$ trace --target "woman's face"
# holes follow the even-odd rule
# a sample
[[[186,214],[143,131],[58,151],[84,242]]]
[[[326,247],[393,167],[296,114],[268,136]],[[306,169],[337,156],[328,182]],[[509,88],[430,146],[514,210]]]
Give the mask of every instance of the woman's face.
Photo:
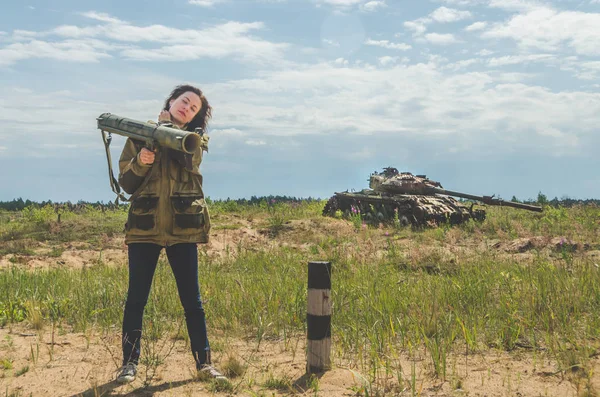
[[[169,111],[174,122],[181,126],[188,124],[197,114],[200,110],[202,105],[200,97],[196,93],[189,91],[182,93],[177,99],[172,99],[169,103],[170,107]]]

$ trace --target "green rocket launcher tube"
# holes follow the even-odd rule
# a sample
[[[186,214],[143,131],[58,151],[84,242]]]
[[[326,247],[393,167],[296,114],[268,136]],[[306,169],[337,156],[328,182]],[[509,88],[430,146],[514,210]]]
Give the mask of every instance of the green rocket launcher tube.
[[[131,138],[136,140],[143,141],[150,147],[157,145],[192,154],[200,147],[201,141],[201,137],[198,133],[186,131],[170,127],[167,125],[160,125],[142,122],[135,120],[122,117],[109,113],[103,113],[97,119],[98,129],[109,133],[113,133]]]

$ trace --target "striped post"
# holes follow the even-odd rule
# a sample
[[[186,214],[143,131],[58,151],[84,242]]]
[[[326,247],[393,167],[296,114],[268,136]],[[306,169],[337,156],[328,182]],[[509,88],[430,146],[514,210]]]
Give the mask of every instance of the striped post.
[[[308,296],[307,301],[308,305],[307,316],[307,373],[319,373],[331,369],[330,350],[331,352],[331,323],[332,303],[330,298],[331,294],[331,262],[309,262],[308,267]]]

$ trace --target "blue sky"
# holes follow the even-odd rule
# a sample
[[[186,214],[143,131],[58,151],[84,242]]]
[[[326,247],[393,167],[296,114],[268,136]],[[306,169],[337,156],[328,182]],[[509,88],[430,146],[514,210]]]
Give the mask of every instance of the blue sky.
[[[191,83],[202,88],[215,111],[209,128],[210,148],[200,169],[204,173],[205,193],[212,198],[236,198],[274,194],[326,198],[336,191],[366,188],[369,173],[387,166],[429,176],[448,189],[504,197],[535,198],[540,190],[550,197],[599,198],[600,96],[600,0],[413,0],[279,0],[55,1],[51,3],[39,1],[3,3],[0,25],[0,201],[21,197],[36,200],[111,200],[104,149],[94,119],[104,111],[140,120],[156,119],[165,97],[176,84]],[[125,139],[114,138],[112,157],[117,160]]]

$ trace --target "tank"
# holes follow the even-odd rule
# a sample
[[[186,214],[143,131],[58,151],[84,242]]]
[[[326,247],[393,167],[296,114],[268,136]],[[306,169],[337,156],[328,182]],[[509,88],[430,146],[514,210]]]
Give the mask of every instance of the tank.
[[[476,196],[444,189],[440,183],[429,179],[424,175],[414,175],[408,172],[399,172],[396,168],[388,167],[381,172],[375,172],[370,176],[369,188],[361,191],[336,193],[329,199],[324,208],[323,215],[328,216],[334,216],[338,210],[348,214],[359,214],[367,221],[375,221],[379,222],[396,221],[403,225],[424,226],[436,226],[443,223],[454,225],[462,223],[471,219],[482,222],[486,217],[485,209],[475,208],[476,201],[488,205],[503,206],[541,212],[542,208],[537,206],[507,201],[489,196]],[[455,197],[471,200],[472,201],[459,201]]]

